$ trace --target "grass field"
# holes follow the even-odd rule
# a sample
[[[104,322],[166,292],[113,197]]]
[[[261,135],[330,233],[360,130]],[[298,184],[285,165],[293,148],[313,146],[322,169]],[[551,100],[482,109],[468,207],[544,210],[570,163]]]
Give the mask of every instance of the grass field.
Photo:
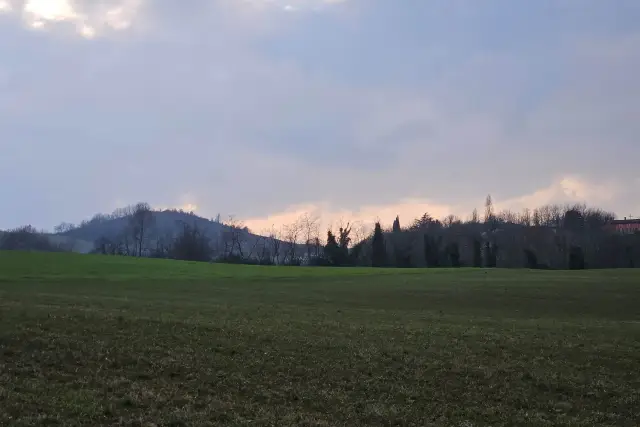
[[[0,252],[0,425],[155,425],[354,426],[358,425],[475,426],[640,426],[640,270],[566,272],[511,270],[399,270],[251,267],[74,255]]]

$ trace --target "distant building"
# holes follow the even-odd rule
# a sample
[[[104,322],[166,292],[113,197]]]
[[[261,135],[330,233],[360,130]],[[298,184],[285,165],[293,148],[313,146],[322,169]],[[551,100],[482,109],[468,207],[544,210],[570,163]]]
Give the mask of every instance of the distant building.
[[[627,234],[640,233],[640,219],[629,219],[625,218],[620,220],[614,220],[607,224],[606,228],[611,231],[622,234]]]

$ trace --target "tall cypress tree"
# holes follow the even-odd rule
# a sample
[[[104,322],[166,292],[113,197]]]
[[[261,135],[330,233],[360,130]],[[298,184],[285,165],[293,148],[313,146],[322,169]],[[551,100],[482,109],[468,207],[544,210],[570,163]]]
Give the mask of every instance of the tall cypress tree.
[[[384,237],[380,223],[376,221],[372,243],[372,267],[383,267],[387,264],[386,261],[387,254],[386,253],[386,248],[385,244]]]
[[[392,230],[394,233],[402,231],[401,230],[399,218],[399,216],[397,216],[393,223]]]

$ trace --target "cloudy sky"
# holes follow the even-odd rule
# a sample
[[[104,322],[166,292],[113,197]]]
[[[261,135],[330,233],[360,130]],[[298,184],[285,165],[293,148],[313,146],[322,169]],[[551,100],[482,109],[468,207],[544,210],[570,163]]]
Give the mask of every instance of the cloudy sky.
[[[465,216],[490,193],[499,206],[520,209],[550,202],[587,201],[625,216],[640,215],[640,0],[263,0],[0,0],[0,229],[28,223],[47,229],[62,221],[76,221],[140,200],[156,206],[193,206],[204,216],[235,214],[255,230],[286,221],[304,211],[314,212],[330,222],[339,217],[372,221],[376,216],[389,223],[397,213],[407,220],[426,211],[437,217],[452,213]]]

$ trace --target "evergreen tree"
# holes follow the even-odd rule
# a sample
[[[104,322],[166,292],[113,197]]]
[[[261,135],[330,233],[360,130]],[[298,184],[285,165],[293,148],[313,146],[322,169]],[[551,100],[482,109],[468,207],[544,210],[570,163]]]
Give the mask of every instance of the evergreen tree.
[[[330,265],[337,266],[346,266],[350,264],[349,253],[349,245],[351,241],[349,235],[352,229],[348,225],[344,227],[339,228],[339,235],[338,240],[331,230],[328,230],[327,235],[327,242],[324,249],[325,256]]]
[[[376,221],[372,243],[372,267],[382,267],[386,265],[386,257],[387,257],[385,244],[384,237],[380,223]]]
[[[441,236],[439,238],[433,237],[427,234],[424,234],[423,238],[425,261],[427,267],[440,267],[440,244],[442,239]]]
[[[393,223],[392,230],[395,233],[400,232],[401,230],[399,218],[399,216],[397,216]]]
[[[340,248],[334,235],[331,230],[328,230],[327,235],[327,242],[324,248],[324,254],[327,260],[331,265],[335,265],[337,260],[339,257],[338,253],[340,252]]]
[[[350,234],[351,230],[351,228],[348,223],[345,227],[341,227],[339,230],[339,238],[338,242],[339,246],[343,252],[348,253],[348,249],[349,245],[351,242]]]
[[[341,227],[339,230],[338,249],[337,258],[336,256],[335,265],[342,266],[346,266],[351,264],[349,257],[349,246],[351,242],[350,233],[351,229],[348,223],[345,228]]]
[[[415,219],[413,223],[410,227],[410,230],[414,230],[427,229],[431,226],[437,225],[438,221],[433,219],[428,213],[424,213],[420,218]]]
[[[579,231],[583,231],[585,227],[585,221],[584,217],[580,211],[576,209],[570,209],[565,212],[563,220],[563,224],[564,228],[569,230],[578,232]]]

